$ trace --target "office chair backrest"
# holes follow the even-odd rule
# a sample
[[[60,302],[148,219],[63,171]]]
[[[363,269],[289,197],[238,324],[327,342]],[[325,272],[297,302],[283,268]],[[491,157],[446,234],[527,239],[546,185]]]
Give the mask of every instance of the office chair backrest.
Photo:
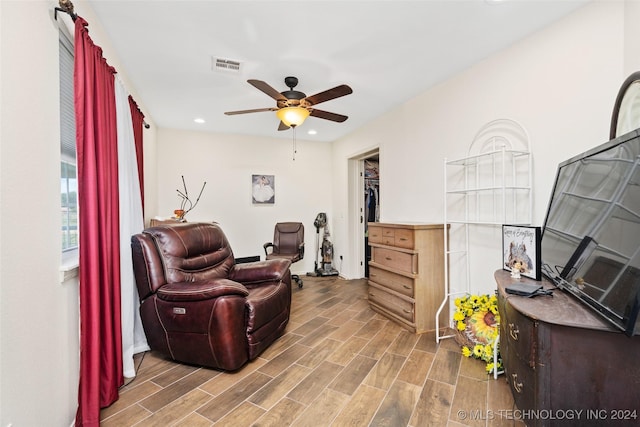
[[[300,245],[304,242],[304,227],[302,223],[294,222],[284,222],[280,223],[277,223],[274,230],[274,239],[273,243],[276,248],[274,252],[283,253],[298,253]]]

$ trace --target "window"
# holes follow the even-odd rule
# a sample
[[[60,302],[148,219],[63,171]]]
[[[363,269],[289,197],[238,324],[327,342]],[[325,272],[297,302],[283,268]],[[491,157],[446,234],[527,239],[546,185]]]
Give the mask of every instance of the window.
[[[61,151],[61,172],[60,177],[62,249],[63,253],[68,253],[78,249],[78,201],[77,195],[78,191],[76,167],[76,153],[74,99],[74,87],[73,76],[74,66],[73,45],[69,38],[61,28],[59,40],[60,62],[60,107]]]

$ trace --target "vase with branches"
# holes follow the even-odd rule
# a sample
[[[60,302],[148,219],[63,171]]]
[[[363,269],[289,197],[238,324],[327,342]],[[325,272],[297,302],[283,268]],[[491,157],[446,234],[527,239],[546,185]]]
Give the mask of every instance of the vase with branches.
[[[196,207],[199,201],[204,189],[206,185],[206,181],[204,182],[198,195],[195,201],[196,202],[192,202],[189,195],[184,177],[185,176],[181,176],[183,185],[183,192],[179,189],[176,190],[181,200],[179,209],[174,210],[175,218],[184,222],[186,214]]]

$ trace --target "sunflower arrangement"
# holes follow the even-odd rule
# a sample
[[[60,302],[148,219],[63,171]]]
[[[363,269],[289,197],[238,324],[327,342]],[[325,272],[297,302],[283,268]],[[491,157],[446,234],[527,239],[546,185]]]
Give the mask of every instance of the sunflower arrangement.
[[[462,356],[475,358],[486,362],[486,371],[489,373],[502,368],[502,361],[497,348],[498,356],[494,364],[494,345],[499,333],[499,316],[497,302],[497,295],[468,295],[454,299],[456,310],[453,317],[457,332],[456,339],[461,346]]]

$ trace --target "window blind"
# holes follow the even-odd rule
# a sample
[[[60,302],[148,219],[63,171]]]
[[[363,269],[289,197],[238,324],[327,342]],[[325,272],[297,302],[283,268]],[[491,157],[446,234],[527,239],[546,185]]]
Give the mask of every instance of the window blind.
[[[60,56],[60,102],[61,126],[60,130],[61,134],[61,150],[62,160],[69,163],[76,164],[76,147],[75,124],[74,99],[74,83],[73,79],[74,67],[73,45],[66,34],[60,30],[59,44]]]

